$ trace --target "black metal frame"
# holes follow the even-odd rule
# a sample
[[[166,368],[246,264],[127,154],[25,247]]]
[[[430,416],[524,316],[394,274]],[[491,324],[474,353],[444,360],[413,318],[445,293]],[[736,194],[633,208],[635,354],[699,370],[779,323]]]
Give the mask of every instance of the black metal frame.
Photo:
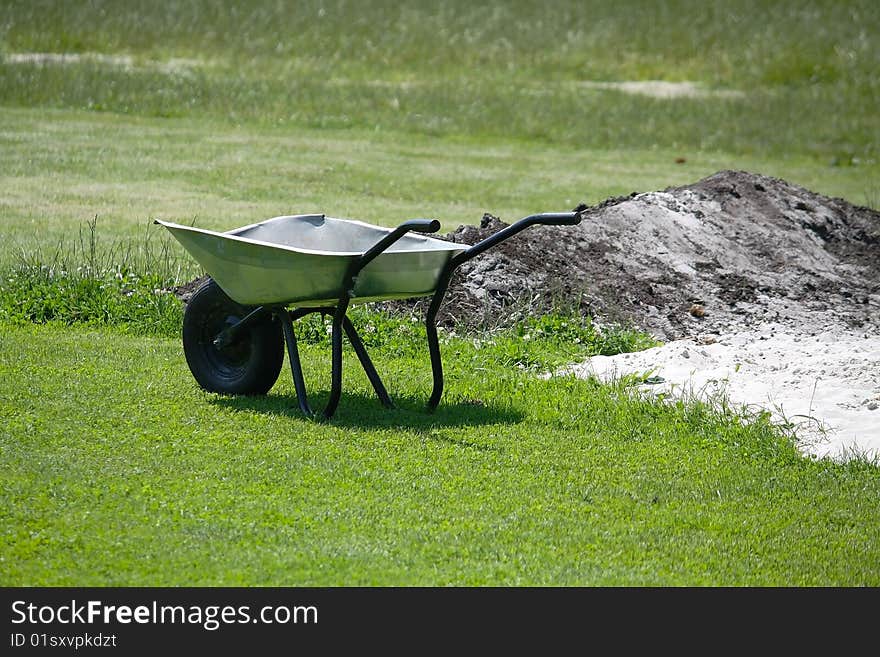
[[[342,379],[342,331],[346,334],[380,402],[387,408],[393,408],[393,403],[355,328],[347,316],[347,312],[359,274],[370,262],[410,231],[433,233],[439,230],[440,222],[436,220],[417,219],[404,222],[358,258],[353,260],[344,278],[340,298],[334,306],[296,308],[291,311],[283,305],[258,307],[237,323],[221,332],[214,341],[216,347],[221,348],[232,342],[239,331],[255,320],[273,314],[281,323],[299,407],[306,416],[314,417],[315,413],[309,404],[299,353],[292,322],[312,313],[332,314],[331,346],[332,360],[330,397],[322,413],[324,419],[330,419],[336,411],[341,397]],[[581,220],[583,212],[581,208],[573,212],[536,214],[524,218],[451,258],[441,272],[425,318],[426,331],[432,368],[433,388],[426,407],[432,413],[438,406],[444,388],[443,371],[436,322],[436,317],[455,271],[459,266],[501,242],[534,225],[577,225]]]

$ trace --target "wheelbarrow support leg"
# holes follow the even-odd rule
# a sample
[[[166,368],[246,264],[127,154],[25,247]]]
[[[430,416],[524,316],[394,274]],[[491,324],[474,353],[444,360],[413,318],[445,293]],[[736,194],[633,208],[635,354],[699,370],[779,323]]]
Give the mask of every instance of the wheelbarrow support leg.
[[[448,264],[441,274],[436,291],[432,298],[425,320],[427,338],[432,369],[433,385],[432,392],[427,405],[429,412],[433,412],[437,407],[442,396],[444,384],[442,362],[436,323],[436,317],[450,282],[452,275],[458,264],[454,264],[453,259]]]
[[[386,408],[393,408],[393,403],[355,328],[346,315],[347,303],[341,302],[334,311],[331,332],[331,343],[332,363],[330,396],[327,405],[322,413],[323,419],[329,419],[335,412],[341,397],[342,377],[342,331],[344,330],[380,401]],[[317,313],[327,314],[327,308],[300,308],[289,311],[285,308],[275,308],[274,311],[281,321],[288,350],[289,359],[299,406],[303,413],[312,418],[315,414],[308,402],[303,373],[293,326],[293,322],[309,314]]]
[[[356,354],[381,403],[387,408],[393,408],[394,405],[380,377],[367,352],[359,335],[347,316],[343,318],[343,327]]]
[[[347,300],[341,300],[333,315],[332,322],[331,349],[332,354],[331,387],[330,396],[323,412],[324,419],[330,419],[336,411],[341,396],[342,378],[342,326],[348,304]]]
[[[309,404],[296,340],[293,328],[290,314],[286,308],[276,308],[275,312],[281,322],[288,353],[288,358],[290,365],[299,407],[304,414],[309,417],[313,417],[314,413]]]

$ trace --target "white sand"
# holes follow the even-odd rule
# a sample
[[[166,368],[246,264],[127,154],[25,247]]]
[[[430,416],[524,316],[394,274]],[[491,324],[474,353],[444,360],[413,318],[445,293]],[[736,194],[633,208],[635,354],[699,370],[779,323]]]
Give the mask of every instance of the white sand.
[[[594,376],[607,381],[627,374],[650,375],[655,383],[640,385],[642,390],[700,399],[716,403],[724,399],[734,407],[748,406],[751,410],[766,409],[776,421],[792,425],[803,453],[842,460],[856,456],[880,460],[880,333],[834,328],[812,333],[807,329],[766,325],[758,329],[726,335],[681,339],[641,352],[610,357],[597,356],[566,370],[582,377]]]
[[[691,81],[681,81],[677,82],[657,80],[607,81],[592,81],[587,80],[576,82],[577,86],[591,88],[617,90],[625,93],[643,95],[661,99],[674,98],[728,97],[741,97],[745,95],[742,91],[725,89],[712,89]]]

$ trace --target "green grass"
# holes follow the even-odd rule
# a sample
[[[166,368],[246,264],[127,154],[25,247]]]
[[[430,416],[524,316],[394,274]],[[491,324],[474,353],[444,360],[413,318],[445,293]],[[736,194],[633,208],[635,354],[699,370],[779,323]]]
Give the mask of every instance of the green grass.
[[[408,319],[356,308],[352,313],[399,408],[382,410],[349,352],[341,406],[331,425],[301,418],[288,372],[265,398],[227,398],[200,392],[186,367],[178,336],[181,308],[166,290],[201,272],[154,218],[224,230],[281,214],[317,211],[391,226],[414,217],[437,217],[448,231],[490,212],[506,221],[630,193],[687,184],[721,169],[743,169],[783,178],[821,193],[877,207],[880,135],[880,10],[875,2],[695,2],[345,2],[62,2],[5,0],[0,11],[0,543],[0,583],[7,585],[866,585],[880,585],[876,462],[806,459],[768,418],[690,403],[663,404],[637,397],[624,387],[536,374],[590,354],[647,347],[647,337],[629,329],[598,332],[591,320],[564,312],[526,319],[507,331],[443,336],[447,390],[436,415],[422,412],[432,379],[422,328]],[[314,318],[302,323],[304,368],[316,407],[326,401],[330,369],[325,327]],[[694,82],[700,95],[660,99],[595,86],[595,82],[649,81]],[[28,57],[29,53],[65,54],[67,62]]]
[[[0,416],[3,536],[0,577],[5,585],[724,585],[877,585],[880,581],[880,519],[875,501],[880,493],[880,470],[861,461],[842,464],[806,459],[763,420],[747,424],[697,405],[662,405],[625,394],[623,390],[565,377],[542,381],[526,371],[485,363],[491,377],[471,365],[478,354],[463,343],[447,355],[448,389],[436,415],[421,411],[431,378],[427,358],[398,357],[381,348],[372,352],[400,408],[382,410],[350,356],[342,404],[331,425],[311,422],[300,417],[288,375],[264,398],[227,398],[201,392],[187,372],[178,340],[136,337],[78,328],[4,326],[0,339]],[[304,365],[316,404],[326,400],[329,354],[325,346],[305,345]]]

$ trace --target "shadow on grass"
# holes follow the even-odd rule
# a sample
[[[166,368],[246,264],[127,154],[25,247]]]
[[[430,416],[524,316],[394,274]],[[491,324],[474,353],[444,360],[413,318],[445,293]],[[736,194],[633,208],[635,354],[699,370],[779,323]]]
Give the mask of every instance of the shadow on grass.
[[[315,422],[325,422],[330,425],[339,427],[366,428],[398,427],[409,430],[424,430],[445,427],[477,426],[497,424],[515,424],[525,419],[523,414],[514,410],[493,406],[480,401],[442,402],[433,413],[426,411],[426,398],[401,396],[393,399],[395,406],[390,409],[384,408],[375,396],[343,392],[336,412],[330,420],[323,420],[322,412],[328,399],[328,393],[317,393],[309,397],[310,406],[317,412]],[[248,411],[289,416],[298,419],[307,418],[300,409],[296,396],[287,394],[271,394],[264,396],[216,396],[209,402],[217,406],[237,411]]]

